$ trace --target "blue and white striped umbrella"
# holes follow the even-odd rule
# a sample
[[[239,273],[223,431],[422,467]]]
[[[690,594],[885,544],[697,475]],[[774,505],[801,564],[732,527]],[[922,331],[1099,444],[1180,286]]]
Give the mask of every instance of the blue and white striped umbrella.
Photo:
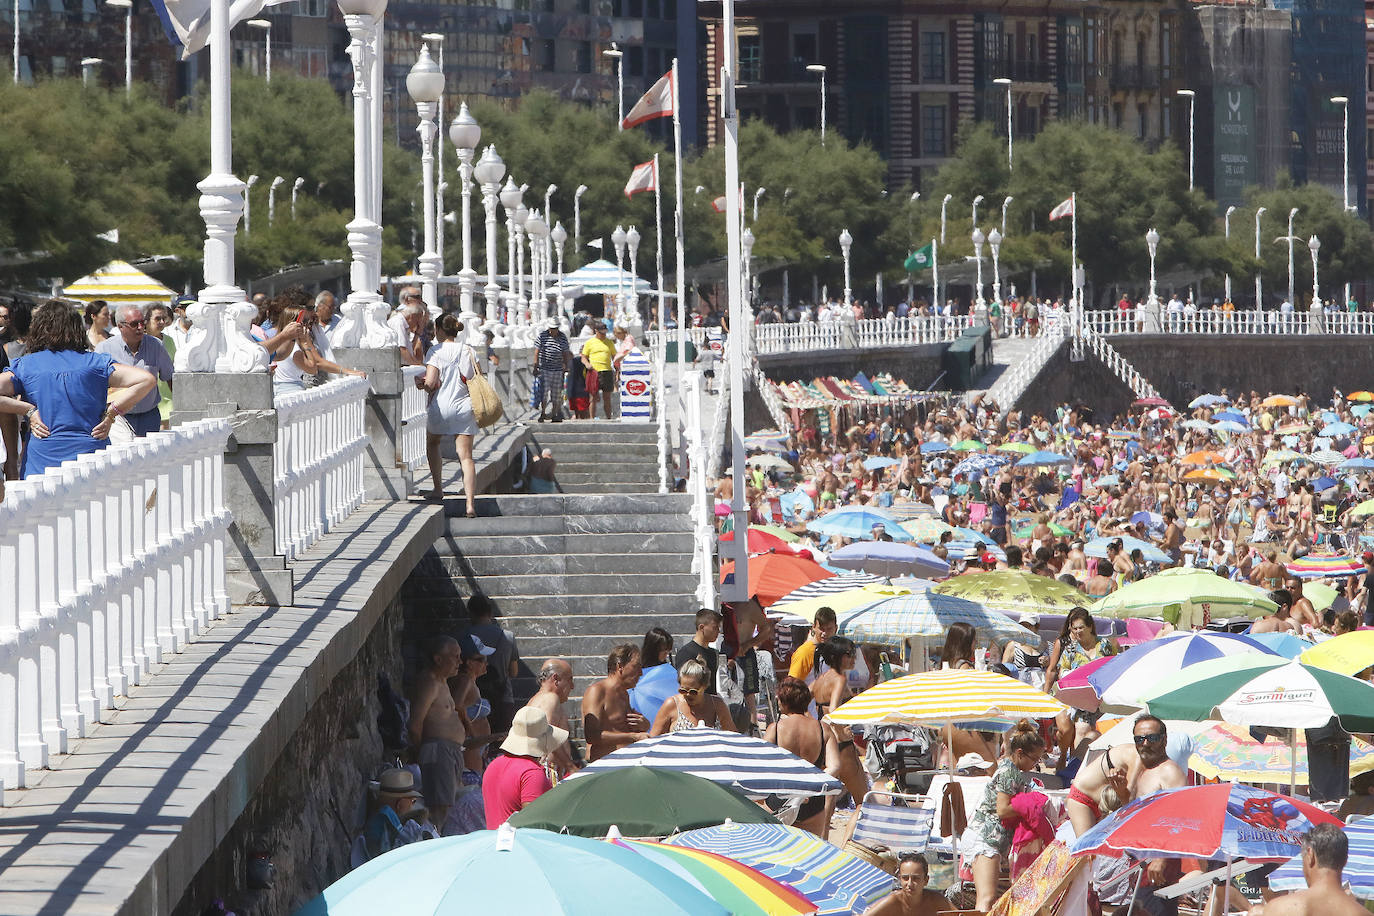
[[[812,582],[798,588],[784,596],[769,606],[769,611],[775,611],[789,604],[840,592],[848,591],[870,585],[880,585],[888,583],[884,576],[848,572],[833,577]]]
[[[829,565],[841,570],[861,570],[869,573],[893,576],[918,574],[928,576],[943,577],[949,574],[950,564],[923,546],[879,541],[862,541],[847,545],[832,552],[829,558]]]
[[[908,638],[916,636],[930,637],[943,636],[952,624],[963,621],[977,629],[980,640],[1027,639],[1027,630],[1008,616],[966,599],[927,591],[911,594],[887,597],[840,616],[838,633],[857,642],[900,650]]]
[[[650,292],[652,288],[650,283],[624,270],[618,269],[616,265],[604,259],[598,259],[566,275],[562,285],[567,287],[578,286],[582,288],[585,294],[613,295],[619,292],[629,292],[632,282],[637,293],[644,294]]]
[[[1233,419],[1226,419],[1212,423],[1212,429],[1220,432],[1237,433],[1245,433],[1250,431],[1250,427],[1248,423],[1244,423]]]
[[[1008,463],[1011,458],[1000,454],[976,454],[962,460],[956,464],[951,473],[955,475],[976,473],[987,474]]]
[[[921,454],[937,454],[946,452],[950,450],[949,444],[941,441],[932,441],[924,443],[919,446],[919,450]]]
[[[574,778],[627,767],[644,766],[685,772],[740,791],[752,798],[830,795],[842,791],[842,784],[811,763],[770,742],[729,731],[705,728],[690,728],[639,741],[606,755],[568,778]]]
[[[1120,538],[1124,550],[1128,556],[1133,550],[1140,549],[1146,562],[1165,564],[1171,562],[1171,558],[1157,546],[1136,538],[1122,535],[1110,537],[1100,537],[1088,542],[1084,549],[1084,553],[1088,556],[1107,559],[1107,545]]]
[[[1366,817],[1345,826],[1344,830],[1348,843],[1348,858],[1343,876],[1350,886],[1351,892],[1357,899],[1368,900],[1374,899],[1374,817]],[[1307,886],[1302,867],[1301,856],[1297,856],[1284,863],[1269,876],[1269,888],[1278,891],[1304,890]]]
[[[912,536],[900,526],[901,519],[883,510],[870,506],[851,505],[841,507],[807,523],[808,530],[823,534],[845,537],[856,540],[872,539],[874,526],[882,524],[887,535],[898,541],[913,541]]]

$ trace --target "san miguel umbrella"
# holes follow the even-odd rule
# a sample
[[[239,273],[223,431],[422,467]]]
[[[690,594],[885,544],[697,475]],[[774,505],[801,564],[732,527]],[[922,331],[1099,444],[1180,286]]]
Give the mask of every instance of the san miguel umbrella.
[[[1201,632],[1173,634],[1136,645],[1113,657],[1087,675],[1086,679],[1097,691],[1103,703],[1111,705],[1140,706],[1139,697],[1159,682],[1161,672],[1179,671],[1202,662],[1225,656],[1251,652],[1280,657],[1260,643],[1241,635],[1222,633]]]
[[[1348,858],[1343,876],[1353,896],[1362,900],[1374,900],[1374,817],[1365,817],[1343,827],[1348,843]],[[1275,891],[1305,890],[1308,886],[1300,856],[1295,856],[1270,874],[1268,881],[1269,887]]]
[[[401,911],[418,916],[474,912],[564,914],[568,916],[605,916],[608,893],[613,888],[616,912],[664,914],[668,916],[731,916],[728,910],[698,888],[635,852],[596,840],[531,829],[516,829],[507,823],[499,829],[408,844],[378,856],[341,878],[298,911],[296,916],[370,916]]]
[[[717,729],[693,728],[641,740],[606,755],[567,779],[582,779],[604,772],[635,767],[651,767],[688,773],[734,789],[752,798],[833,795],[842,791],[842,784],[809,762],[774,744],[754,737]]]
[[[916,575],[932,577],[943,577],[949,574],[949,563],[924,547],[883,541],[862,541],[847,545],[831,553],[827,563],[833,566],[887,576]]]
[[[1306,740],[1297,742],[1298,759],[1295,766],[1291,758],[1294,746],[1282,741],[1256,741],[1247,728],[1219,721],[1193,737],[1193,753],[1188,767],[1204,778],[1238,782],[1271,784],[1284,782],[1292,772],[1296,774],[1296,786],[1309,784],[1307,745]],[[1358,738],[1352,738],[1350,757],[1350,772],[1352,776],[1374,769],[1374,748]]]
[[[1176,567],[1127,585],[1101,598],[1090,608],[1094,616],[1121,618],[1144,616],[1174,618],[1173,625],[1182,629],[1205,626],[1210,620],[1236,616],[1260,617],[1277,610],[1277,605],[1248,586],[1222,578],[1207,570]]]
[[[742,823],[776,824],[778,820],[743,793],[694,774],[646,766],[613,769],[581,778],[564,780],[511,817],[509,824],[518,827],[534,827],[588,837],[604,837],[613,824],[628,836],[644,837],[659,836],[733,820]]]

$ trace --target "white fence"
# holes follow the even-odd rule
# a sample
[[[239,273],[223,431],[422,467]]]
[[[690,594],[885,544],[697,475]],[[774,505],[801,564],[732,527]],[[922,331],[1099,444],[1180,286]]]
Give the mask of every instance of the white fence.
[[[178,652],[230,609],[225,584],[225,539],[230,517],[223,500],[223,456],[230,430],[227,420],[202,420],[74,459],[44,474],[9,484],[0,509],[0,779],[9,789],[24,786],[24,769],[46,767],[49,754],[66,753],[68,738],[85,736],[87,727],[167,654]]]
[[[425,366],[404,366],[403,371],[403,385],[401,399],[401,463],[412,472],[426,462],[426,438],[428,394],[415,383],[424,375]]]
[[[1221,335],[1283,335],[1317,333],[1344,335],[1374,335],[1374,312],[1336,312],[1313,315],[1305,311],[1284,313],[1276,310],[1256,311],[1181,313],[1170,314],[1161,308],[1159,320],[1160,332],[1171,334]],[[1107,336],[1144,333],[1147,318],[1141,308],[1124,314],[1118,311],[1094,311],[1085,313],[1085,324],[1094,331]]]
[[[714,551],[716,540],[714,502],[708,489],[709,466],[707,438],[702,408],[703,391],[707,381],[699,371],[692,370],[685,373],[681,381],[680,390],[683,426],[680,432],[685,446],[688,485],[692,498],[691,515],[693,523],[693,554],[692,571],[697,577],[696,597],[701,607],[714,607],[716,590]],[[717,409],[718,416],[726,413],[725,409]]]
[[[1099,359],[1119,378],[1129,386],[1137,398],[1158,398],[1161,394],[1150,382],[1101,335],[1096,332],[1089,326],[1084,326],[1082,338],[1095,356]]]
[[[276,398],[278,433],[274,451],[276,550],[292,561],[361,504],[364,497],[365,403],[371,384],[364,378],[348,377]]]
[[[1022,359],[1003,372],[987,392],[986,398],[995,403],[1004,411],[1011,409],[1057,350],[1064,339],[1067,322],[1048,323],[1034,345]]]

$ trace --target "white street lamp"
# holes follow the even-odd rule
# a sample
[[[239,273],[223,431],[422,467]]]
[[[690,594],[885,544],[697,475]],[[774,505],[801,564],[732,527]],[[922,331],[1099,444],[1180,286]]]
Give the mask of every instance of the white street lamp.
[[[1007,114],[1006,118],[1007,136],[1007,156],[1009,173],[1013,169],[1013,118],[1012,95],[1012,80],[1004,77],[993,79],[995,84],[1004,86],[1006,94],[1006,104]]]
[[[556,260],[556,266],[558,290],[557,301],[555,306],[554,317],[561,317],[564,294],[562,289],[564,278],[564,246],[569,235],[566,230],[559,221],[550,232],[550,239],[553,243]]]
[[[1257,311],[1263,310],[1262,287],[1262,269],[1263,265],[1258,263],[1261,256],[1261,217],[1268,209],[1262,206],[1256,209],[1255,218],[1255,229],[1254,254],[1257,261],[1257,271],[1255,279],[1255,294],[1256,302],[1255,307]]]
[[[1288,302],[1296,307],[1294,280],[1294,250],[1293,221],[1299,209],[1295,207],[1290,210],[1288,219],[1286,240],[1288,252]]]
[[[1189,98],[1189,190],[1194,190],[1195,164],[1195,114],[1196,94],[1194,90],[1188,89],[1177,90],[1177,95]]]
[[[620,131],[624,131],[624,86],[623,53],[613,41],[612,48],[602,51],[603,56],[615,61],[617,77],[617,124]]]
[[[588,186],[581,184],[576,189],[574,195],[574,251],[580,255],[580,197],[588,190]]]
[[[1014,198],[1008,195],[1004,200],[1001,210],[1001,232],[1004,237],[1007,231],[1007,214],[1009,206]]]
[[[276,189],[286,182],[283,176],[277,176],[272,181],[269,187],[269,226],[274,223],[275,209],[275,195]]]
[[[946,212],[947,205],[951,200],[953,195],[947,193],[942,200],[941,209],[941,228],[940,241],[941,245],[945,244]]]
[[[90,72],[91,68],[103,63],[103,59],[98,57],[86,57],[81,60],[83,88],[89,85]]]
[[[741,239],[743,258],[743,271],[746,309],[751,306],[751,270],[752,248],[756,240],[754,235],[750,229],[746,228],[742,234]]]
[[[293,221],[296,219],[296,205],[299,192],[305,182],[304,177],[297,177],[293,183],[291,195],[291,217]]]
[[[623,300],[623,264],[625,255],[626,239],[626,233],[622,225],[617,225],[616,229],[611,233],[611,237],[616,255],[617,277],[617,289],[615,301],[615,310],[618,311]],[[619,317],[618,313],[615,317]]]
[[[842,250],[844,270],[844,300],[847,308],[852,307],[851,296],[850,255],[853,239],[847,228],[840,233],[838,240]]]
[[[1152,227],[1145,236],[1150,259],[1149,295],[1148,302],[1152,308],[1158,304],[1158,298],[1156,292],[1156,273],[1155,266],[1158,246],[1160,239],[1158,232]]]
[[[1318,271],[1318,254],[1320,247],[1320,243],[1318,237],[1314,235],[1310,237],[1308,244],[1311,256],[1313,268],[1313,284],[1311,310],[1315,311],[1319,310],[1321,306],[1321,300],[1319,292]]]
[[[994,273],[993,288],[993,301],[1000,304],[1001,298],[1000,273],[999,260],[1000,246],[1003,239],[1002,234],[995,226],[988,235],[987,239],[990,246],[992,256]]]
[[[977,213],[979,204],[984,200],[984,196],[980,194],[976,196],[972,202],[972,213],[971,222],[976,228],[977,224]]]
[[[476,273],[472,266],[471,225],[471,202],[474,173],[482,185],[498,186],[504,171],[504,165],[496,155],[493,148],[489,148],[475,170],[473,162],[475,151],[481,139],[481,128],[463,102],[449,129],[449,138],[458,156],[462,206],[461,210],[462,266],[459,276],[460,296],[460,313],[470,341],[474,341],[479,321],[475,311],[474,298]]]
[[[439,256],[439,275],[445,275],[444,262],[444,219],[442,215],[445,213],[444,193],[448,186],[444,170],[444,144],[445,100],[442,91],[438,103],[436,122],[438,130],[435,142],[435,167],[437,179],[435,194],[436,212],[435,226],[436,240],[434,249]],[[436,47],[438,68],[441,75],[445,73],[443,47],[446,36],[437,32],[421,33],[421,40]]]
[[[636,227],[632,225],[626,232],[625,237],[628,251],[630,266],[629,288],[626,292],[626,307],[632,300],[634,304],[632,309],[628,309],[631,323],[637,326],[641,324],[639,297],[637,291],[637,251],[642,237]]]
[[[1350,166],[1349,143],[1349,99],[1345,96],[1332,96],[1330,102],[1342,105],[1343,112],[1343,209],[1347,211],[1351,210],[1350,193]]]
[[[251,234],[251,216],[250,218],[251,189],[259,180],[259,176],[255,174],[251,174],[248,178],[245,184],[244,195],[244,223],[245,235]]]
[[[511,300],[515,308],[514,316],[508,316],[508,323],[513,327],[519,328],[525,326],[526,310],[528,299],[526,281],[527,276],[525,259],[526,239],[525,226],[531,212],[522,201],[514,210],[515,245],[516,257],[513,288],[514,295]],[[520,190],[522,195],[528,189],[528,185],[521,185]]]
[[[245,25],[263,31],[265,35],[265,82],[270,84],[271,80],[272,42],[271,34],[272,24],[268,19],[256,18],[245,21]]]
[[[759,199],[765,192],[767,188],[760,186],[756,191],[753,197],[753,201],[752,222],[756,223],[758,218]]]
[[[13,7],[13,84],[18,85],[19,81],[20,59],[20,0],[14,0]]]
[[[499,322],[499,299],[500,289],[496,281],[498,241],[497,228],[497,210],[499,199],[501,178],[505,175],[505,164],[492,146],[488,146],[471,173],[482,186],[485,215],[487,283],[485,289],[487,326],[497,326]],[[467,201],[465,199],[464,246],[465,272],[471,271],[470,250],[470,237],[467,217]],[[470,199],[470,191],[465,185],[465,193]],[[470,333],[470,339],[475,339],[475,333]]]
[[[126,94],[131,93],[133,68],[132,57],[132,30],[133,4],[132,0],[106,0],[106,5],[111,7],[125,10],[126,17],[125,58]],[[16,5],[16,34],[17,30],[17,3]]]
[[[1234,206],[1229,206],[1224,214],[1224,238],[1229,240],[1230,230],[1230,217],[1237,208]],[[1231,279],[1229,271],[1225,274],[1224,281],[1224,301],[1229,303],[1231,300]]]
[[[806,67],[807,71],[819,74],[820,132],[821,145],[825,146],[826,128],[826,82],[827,66],[820,64],[811,64]]]
[[[506,215],[507,243],[507,286],[508,294],[513,297],[516,285],[516,237],[515,214],[521,203],[522,191],[513,181],[513,176],[508,174],[505,183],[500,192],[500,201]],[[505,324],[510,324],[509,314],[503,318],[498,315],[498,320]]]
[[[544,204],[543,217],[546,222],[552,219],[551,202],[551,196],[559,189],[557,185],[552,183],[547,186],[544,198]]]
[[[539,211],[533,211],[525,222],[525,230],[530,237],[532,290],[531,301],[531,317],[544,318],[544,295],[546,268],[544,256],[544,244],[550,232],[549,227]],[[533,305],[537,302],[538,306]]]
[[[971,239],[975,251],[976,267],[976,291],[975,298],[976,318],[981,321],[986,318],[986,301],[983,296],[982,247],[987,239],[981,229],[975,225],[971,234]]]
[[[435,160],[433,146],[440,127],[436,122],[439,101],[443,95],[445,78],[437,63],[430,55],[427,43],[422,43],[420,55],[406,77],[407,92],[415,103],[419,120],[417,127],[422,146],[422,180],[424,223],[424,250],[419,259],[419,269],[422,279],[423,298],[430,308],[438,307],[437,279],[439,275],[441,256],[435,251]]]

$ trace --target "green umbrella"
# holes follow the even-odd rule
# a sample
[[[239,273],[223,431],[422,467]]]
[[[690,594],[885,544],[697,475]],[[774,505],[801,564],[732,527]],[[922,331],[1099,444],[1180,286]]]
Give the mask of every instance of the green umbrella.
[[[953,450],[962,452],[967,451],[975,451],[983,449],[986,446],[982,442],[970,439],[966,439],[955,443],[952,447]]]
[[[1088,606],[1093,599],[1077,589],[1048,577],[1036,575],[1022,569],[1009,569],[960,575],[939,584],[931,591],[967,599],[989,608],[1007,613],[1028,611],[1038,613],[1066,614],[1074,608]]]
[[[1258,590],[1250,586],[1222,578],[1207,570],[1188,568],[1167,569],[1102,597],[1090,610],[1096,616],[1120,618],[1135,617],[1163,617],[1179,628],[1204,625],[1204,618],[1221,619],[1231,616],[1259,617],[1277,611],[1277,605]]]
[[[1013,442],[998,446],[997,451],[1013,452],[1021,454],[1029,454],[1037,450],[1034,446],[1028,443],[1020,442]]]
[[[786,529],[782,527],[774,525],[751,525],[750,528],[756,530],[772,535],[786,542],[791,543],[799,542],[800,538]]]
[[[1034,520],[1030,520],[1023,523],[1018,527],[1013,528],[1012,535],[1017,538],[1022,539],[1030,537],[1034,529],[1036,524]],[[1048,527],[1052,534],[1057,537],[1070,536],[1075,532],[1055,522],[1049,522]]]
[[[509,822],[516,827],[534,827],[586,837],[604,837],[614,824],[624,836],[657,837],[727,822],[779,824],[778,820],[740,792],[688,773],[637,765],[565,781],[512,816]]]

